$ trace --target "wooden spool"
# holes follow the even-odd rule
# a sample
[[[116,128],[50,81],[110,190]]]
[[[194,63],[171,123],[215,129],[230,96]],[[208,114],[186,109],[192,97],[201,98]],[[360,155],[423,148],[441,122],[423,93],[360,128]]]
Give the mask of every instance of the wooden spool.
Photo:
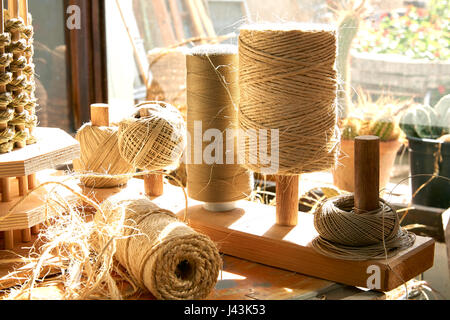
[[[163,175],[159,174],[151,174],[149,175],[145,175],[144,178],[144,182],[145,194],[151,197],[158,197],[164,194],[164,182]],[[145,117],[149,115],[147,109],[144,108],[140,110],[140,115],[141,117]]]

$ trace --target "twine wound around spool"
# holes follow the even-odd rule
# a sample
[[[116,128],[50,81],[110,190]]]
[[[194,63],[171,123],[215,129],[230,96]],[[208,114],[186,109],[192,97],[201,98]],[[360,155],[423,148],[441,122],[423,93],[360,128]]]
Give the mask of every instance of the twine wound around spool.
[[[355,213],[354,208],[354,195],[347,195],[332,198],[322,203],[316,210],[314,214],[314,225],[319,235],[311,244],[318,251],[324,255],[339,259],[352,260],[364,260],[388,258],[394,256],[401,250],[411,247],[415,241],[415,235],[402,229],[399,224],[399,219],[396,211],[384,200],[380,198],[380,209],[373,212],[359,213]]]
[[[74,170],[84,175],[80,180],[85,186],[93,188],[109,188],[121,186],[127,183],[130,178],[126,174],[134,172],[135,168],[123,159],[120,154],[118,144],[118,126],[110,126],[109,117],[109,106],[106,104],[91,104],[91,123],[86,124],[79,129],[75,137],[79,141],[81,149],[81,154],[80,158],[73,161]],[[96,177],[95,174],[112,176],[110,177]],[[114,177],[114,175],[123,175],[120,177]]]
[[[172,166],[180,160],[186,144],[186,128],[184,120],[181,114],[176,108],[169,104],[157,101],[148,101],[137,106],[138,110],[132,118],[125,119],[119,123],[119,149],[122,156],[127,162],[138,168],[157,171]],[[140,112],[142,108],[146,108],[148,116],[141,117]]]
[[[239,62],[241,95],[239,111],[239,125],[242,130],[269,131],[273,129],[279,130],[279,144],[275,146],[279,159],[276,164],[278,168],[277,175],[293,175],[330,169],[336,164],[340,138],[337,123],[337,72],[335,66],[337,46],[336,31],[328,25],[309,25],[288,23],[286,24],[260,24],[241,27],[239,39]],[[251,170],[262,174],[266,165],[259,155],[255,161],[246,160],[244,166]],[[258,145],[247,138],[240,146],[247,159],[258,150]],[[268,151],[272,146],[268,145]]]
[[[204,45],[195,47],[186,55],[187,75],[187,128],[191,139],[189,160],[187,164],[187,183],[188,193],[191,198],[203,202],[206,210],[215,212],[230,211],[236,207],[236,201],[246,198],[251,193],[253,185],[250,172],[239,164],[237,150],[237,107],[239,102],[238,63],[237,47],[233,45]]]
[[[209,238],[196,232],[182,222],[171,212],[160,208],[145,197],[127,198],[122,193],[110,198],[101,205],[103,215],[96,214],[95,221],[100,228],[116,229],[117,239],[115,257],[126,269],[139,286],[148,289],[156,298],[168,300],[191,299],[204,299],[210,294],[217,282],[222,263],[217,247]],[[103,237],[101,232],[98,232],[98,240],[101,248],[110,237]]]

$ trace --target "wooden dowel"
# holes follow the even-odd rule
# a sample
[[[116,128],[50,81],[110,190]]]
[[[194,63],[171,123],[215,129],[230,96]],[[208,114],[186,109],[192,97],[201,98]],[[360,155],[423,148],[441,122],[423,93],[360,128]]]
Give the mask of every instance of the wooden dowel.
[[[22,196],[26,196],[28,193],[28,181],[27,176],[21,176],[23,177],[18,177],[19,187],[19,195]]]
[[[98,126],[96,127],[104,126],[106,127],[110,125],[109,114],[109,105],[107,104],[92,104],[90,110],[91,108],[91,122],[93,126]]]
[[[379,137],[375,136],[361,136],[356,138],[355,139],[355,153],[354,157],[355,179],[355,190],[354,194],[355,202],[355,213],[361,213],[373,211],[379,209],[379,181],[380,153],[379,149],[380,141]]]
[[[21,231],[22,238],[22,242],[25,243],[31,242],[32,239],[31,230],[32,229],[28,228]]]
[[[296,226],[298,223],[298,211],[299,189],[299,176],[277,176],[276,195],[276,224],[284,226]]]
[[[164,194],[164,184],[163,175],[157,174],[151,174],[149,175],[145,175],[144,178],[144,182],[145,194],[151,197],[158,197]],[[144,108],[140,110],[140,117],[144,117],[148,116],[148,110]]]
[[[40,230],[40,226],[39,224],[31,228],[31,232],[34,236],[35,235],[39,234]]]
[[[144,178],[145,194],[152,197],[158,197],[164,194],[164,187],[163,176],[159,174],[150,174],[152,175],[148,175],[144,176]]]
[[[14,231],[10,230],[4,232],[4,244],[5,250],[13,250],[14,248]]]
[[[20,0],[19,7],[19,14],[20,16],[23,20],[25,25],[27,25],[29,24],[28,17],[28,0]]]
[[[32,174],[28,176],[28,188],[29,190],[33,190],[38,187],[38,184],[36,174]]]
[[[10,202],[11,200],[11,182],[10,178],[0,178],[2,187],[2,202]]]

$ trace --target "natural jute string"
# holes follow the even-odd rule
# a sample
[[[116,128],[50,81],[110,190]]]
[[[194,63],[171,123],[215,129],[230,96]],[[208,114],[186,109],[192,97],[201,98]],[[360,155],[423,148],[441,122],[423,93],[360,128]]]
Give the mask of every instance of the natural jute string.
[[[140,169],[155,170],[161,170],[173,165],[178,162],[182,155],[186,142],[186,128],[184,120],[181,114],[176,108],[169,104],[163,102],[153,101],[148,101],[137,106],[137,111],[134,117],[126,119],[120,122],[119,129],[119,150],[122,157],[132,165]],[[142,110],[146,112],[147,116],[142,116]]]
[[[134,172],[135,168],[122,158],[119,151],[118,142],[118,126],[102,127],[94,126],[89,123],[81,127],[77,133],[76,138],[79,141],[81,149],[81,154],[80,158],[73,161],[75,171],[81,173],[95,173],[115,175],[119,175]],[[105,178],[92,176],[92,177],[81,178],[81,182],[87,187],[104,188],[108,188],[120,186],[126,184],[130,178],[126,176],[118,178]]]
[[[360,260],[383,259],[394,256],[400,251],[410,247],[414,244],[415,240],[414,234],[404,230],[400,227],[398,213],[387,202],[382,199],[380,201],[380,209],[374,212],[358,213],[354,213],[354,199],[353,195],[345,195],[332,198],[322,203],[316,210],[314,214],[314,224],[319,236],[313,240],[312,244],[314,248],[323,254],[335,258],[349,260]]]
[[[236,137],[238,128],[237,115],[237,105],[239,101],[238,62],[237,47],[229,45],[207,45],[195,47],[187,56],[187,128],[191,138],[189,163],[187,165],[187,186],[189,196],[195,200],[211,203],[217,203],[232,202],[246,198],[252,191],[252,182],[249,171],[238,164],[237,145]],[[213,157],[218,156],[218,160],[213,163],[207,163],[202,154],[209,145],[219,141],[203,141],[204,133],[211,129],[219,132],[223,144],[207,155]],[[195,122],[200,122],[202,126],[201,132],[195,132]],[[201,136],[200,149],[194,142],[195,136]],[[196,163],[196,152],[201,156],[201,163]],[[233,154],[232,162],[227,161],[227,155]],[[232,133],[231,138],[227,140],[227,129]]]
[[[222,263],[218,250],[213,242],[207,237],[196,232],[185,224],[179,221],[173,213],[158,207],[145,197],[137,197],[131,200],[129,195],[120,194],[110,198],[101,205],[102,214],[96,214],[95,221],[99,228],[116,229],[117,238],[115,258],[122,264],[140,287],[148,289],[156,298],[168,300],[193,299],[204,299],[210,294],[217,282]],[[110,240],[108,236],[103,239],[101,231],[98,235],[98,242],[102,248],[106,242]],[[107,231],[107,235],[112,233]]]
[[[241,94],[239,112],[239,126],[245,131],[279,129],[279,161],[277,162],[279,175],[291,175],[328,169],[336,164],[340,138],[337,126],[337,107],[336,103],[337,85],[337,73],[335,68],[336,52],[336,31],[327,26],[307,26],[300,24],[270,24],[245,26],[241,29],[239,39],[239,54],[240,86]],[[247,160],[245,166],[254,172],[263,173],[261,169],[266,166],[258,156],[257,164]],[[247,159],[250,153],[259,149],[248,139],[240,145]],[[270,142],[267,148],[270,151]]]
[[[30,144],[36,143],[36,138],[30,133],[37,124],[37,117],[35,111],[36,104],[34,74],[34,66],[31,60],[33,53],[33,27],[25,25],[22,18],[11,18],[6,14],[7,19],[5,25],[5,29],[9,34],[19,33],[19,39],[11,42],[6,51],[13,55],[13,60],[9,63],[8,71],[13,74],[11,81],[7,85],[8,91],[13,92],[13,99],[8,106],[15,109],[14,118],[7,124],[15,126],[17,132],[13,139],[20,147],[23,143]],[[30,130],[24,130],[25,128]]]

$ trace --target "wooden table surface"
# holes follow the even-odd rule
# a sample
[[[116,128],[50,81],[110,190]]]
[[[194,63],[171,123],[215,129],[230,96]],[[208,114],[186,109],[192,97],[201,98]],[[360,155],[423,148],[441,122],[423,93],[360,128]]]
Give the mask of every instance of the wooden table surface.
[[[385,294],[371,291],[365,291],[355,288],[316,278],[255,263],[229,256],[223,255],[223,267],[216,286],[207,299],[212,300],[282,300],[291,299],[296,300],[319,299],[385,299]],[[24,263],[17,263],[17,254],[28,256],[29,249],[37,239],[34,235],[31,243],[16,243],[14,252],[0,251],[0,290],[8,288],[18,283],[16,281],[6,280],[5,276],[13,270],[17,270],[21,273],[19,278],[26,279],[31,271]],[[34,291],[34,298],[52,300],[61,298],[61,287],[50,285],[45,288],[41,288]],[[53,171],[45,173],[46,179],[41,177],[40,181],[49,179],[53,181],[62,176]],[[150,293],[143,293],[132,298],[143,300],[154,299]],[[0,231],[0,248],[3,248],[2,234]],[[20,239],[20,231],[17,231],[16,239]]]

